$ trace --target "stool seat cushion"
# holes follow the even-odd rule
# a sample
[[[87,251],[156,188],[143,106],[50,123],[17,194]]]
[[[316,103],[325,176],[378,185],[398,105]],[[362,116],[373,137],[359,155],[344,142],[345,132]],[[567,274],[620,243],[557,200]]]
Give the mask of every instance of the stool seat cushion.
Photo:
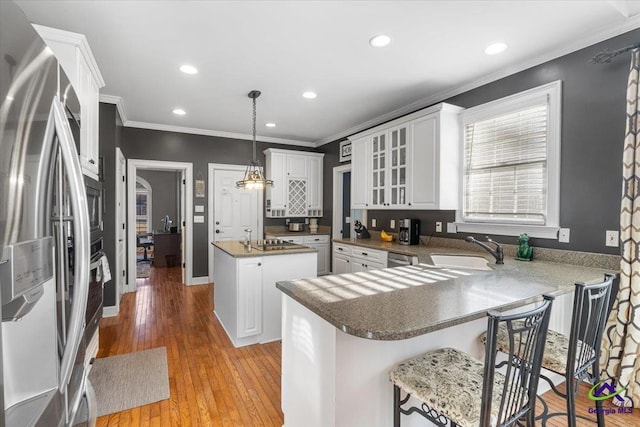
[[[431,409],[436,411],[462,427],[475,427],[479,425],[480,419],[484,364],[465,353],[451,348],[444,348],[429,352],[405,361],[396,366],[389,374],[390,379],[394,384],[424,403]],[[505,377],[496,371],[493,394],[491,424],[494,425],[499,410],[500,398],[504,387]]]
[[[547,336],[541,366],[546,369],[565,376],[567,368],[567,358],[569,346],[569,338],[558,332],[548,329]],[[502,352],[509,353],[509,343],[507,327],[503,324],[499,326],[497,338],[497,349]],[[579,355],[584,342],[578,340],[577,349]],[[482,343],[486,345],[486,333],[480,336]],[[522,327],[522,322],[514,322],[514,327]],[[520,344],[516,337],[514,344],[515,349]],[[594,356],[593,349],[589,349],[589,355]]]

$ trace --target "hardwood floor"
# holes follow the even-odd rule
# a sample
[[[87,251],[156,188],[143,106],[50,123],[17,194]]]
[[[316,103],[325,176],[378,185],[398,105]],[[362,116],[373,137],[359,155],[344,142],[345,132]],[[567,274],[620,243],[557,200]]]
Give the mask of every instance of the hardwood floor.
[[[234,348],[213,313],[212,287],[207,285],[185,287],[180,284],[180,268],[153,268],[149,279],[138,279],[138,292],[124,295],[121,303],[119,317],[102,319],[100,327],[100,345],[98,358],[164,346],[167,350],[171,399],[98,418],[98,426],[281,426],[284,419],[280,409],[281,344],[277,343],[250,346],[238,349]],[[640,427],[640,408],[630,415],[618,413],[606,416],[607,427]],[[588,415],[588,408],[594,406],[586,397],[588,389],[585,385],[581,391],[577,402],[578,414]],[[564,411],[564,401],[548,392],[544,397],[551,407],[551,412]],[[551,427],[567,426],[565,418],[557,417],[546,424]],[[588,421],[578,420],[578,426],[595,426]]]

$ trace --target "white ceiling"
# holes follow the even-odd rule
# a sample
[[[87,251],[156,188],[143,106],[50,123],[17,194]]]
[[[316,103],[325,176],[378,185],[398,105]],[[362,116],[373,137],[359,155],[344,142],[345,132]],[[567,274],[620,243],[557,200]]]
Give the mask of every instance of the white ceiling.
[[[86,35],[106,84],[101,90],[102,100],[119,101],[125,125],[245,138],[251,134],[251,102],[246,93],[256,88],[264,93],[258,100],[258,138],[265,141],[291,140],[310,147],[332,141],[399,114],[413,110],[640,26],[639,1],[216,1],[17,1],[32,22]],[[385,48],[372,49],[367,40],[381,32],[392,37],[392,43]],[[497,40],[509,44],[509,49],[500,55],[486,56],[483,49]],[[191,77],[180,72],[177,67],[186,63],[196,66],[200,73]],[[306,100],[300,95],[308,89],[319,93],[315,100]],[[176,106],[187,110],[187,115],[179,117],[171,113]],[[265,128],[265,122],[277,122],[277,128]]]

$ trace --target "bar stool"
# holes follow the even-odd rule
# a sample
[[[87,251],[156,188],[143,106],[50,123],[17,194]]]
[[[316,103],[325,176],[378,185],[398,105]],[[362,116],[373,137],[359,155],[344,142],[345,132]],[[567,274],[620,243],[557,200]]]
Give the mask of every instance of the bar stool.
[[[534,426],[536,392],[553,297],[545,295],[543,304],[536,309],[522,313],[507,315],[494,311],[489,311],[486,352],[484,364],[465,353],[451,348],[435,350],[402,362],[389,373],[389,377],[394,386],[394,427],[400,427],[401,414],[409,415],[416,412],[439,426],[482,427],[494,427],[510,426],[525,418],[528,426]],[[509,349],[508,367],[504,375],[495,370],[497,335],[502,326],[516,345]],[[403,408],[411,396],[421,402],[420,407]],[[401,399],[401,390],[408,394]]]
[[[542,359],[542,368],[565,377],[566,393],[559,391],[548,376],[540,374],[541,378],[549,384],[554,393],[566,400],[567,412],[561,412],[549,413],[547,403],[539,396],[543,406],[543,413],[536,418],[541,420],[544,427],[548,419],[557,416],[567,416],[569,427],[575,427],[577,417],[593,421],[590,417],[576,415],[575,400],[579,384],[586,379],[594,385],[600,381],[599,359],[603,333],[607,318],[610,296],[614,275],[605,274],[604,282],[593,284],[576,283],[573,306],[571,328],[569,337],[550,329],[547,335],[544,355]],[[502,352],[507,352],[509,348],[509,336],[506,329],[502,328],[498,331],[497,342],[497,349]],[[601,410],[597,410],[597,422],[600,427],[604,426],[604,416]],[[602,401],[595,401],[596,409],[602,409]],[[481,340],[485,341],[486,337],[482,335]]]

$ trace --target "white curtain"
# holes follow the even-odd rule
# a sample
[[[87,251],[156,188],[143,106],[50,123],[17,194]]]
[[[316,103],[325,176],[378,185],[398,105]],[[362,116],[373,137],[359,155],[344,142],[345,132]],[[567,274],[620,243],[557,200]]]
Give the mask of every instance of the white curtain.
[[[625,405],[640,407],[640,131],[639,96],[640,52],[637,48],[633,52],[628,83],[626,105],[626,127],[623,157],[623,175],[622,198],[620,216],[622,248],[620,287],[605,329],[600,362],[602,379],[614,378],[619,386],[627,387],[622,396],[625,400]]]

